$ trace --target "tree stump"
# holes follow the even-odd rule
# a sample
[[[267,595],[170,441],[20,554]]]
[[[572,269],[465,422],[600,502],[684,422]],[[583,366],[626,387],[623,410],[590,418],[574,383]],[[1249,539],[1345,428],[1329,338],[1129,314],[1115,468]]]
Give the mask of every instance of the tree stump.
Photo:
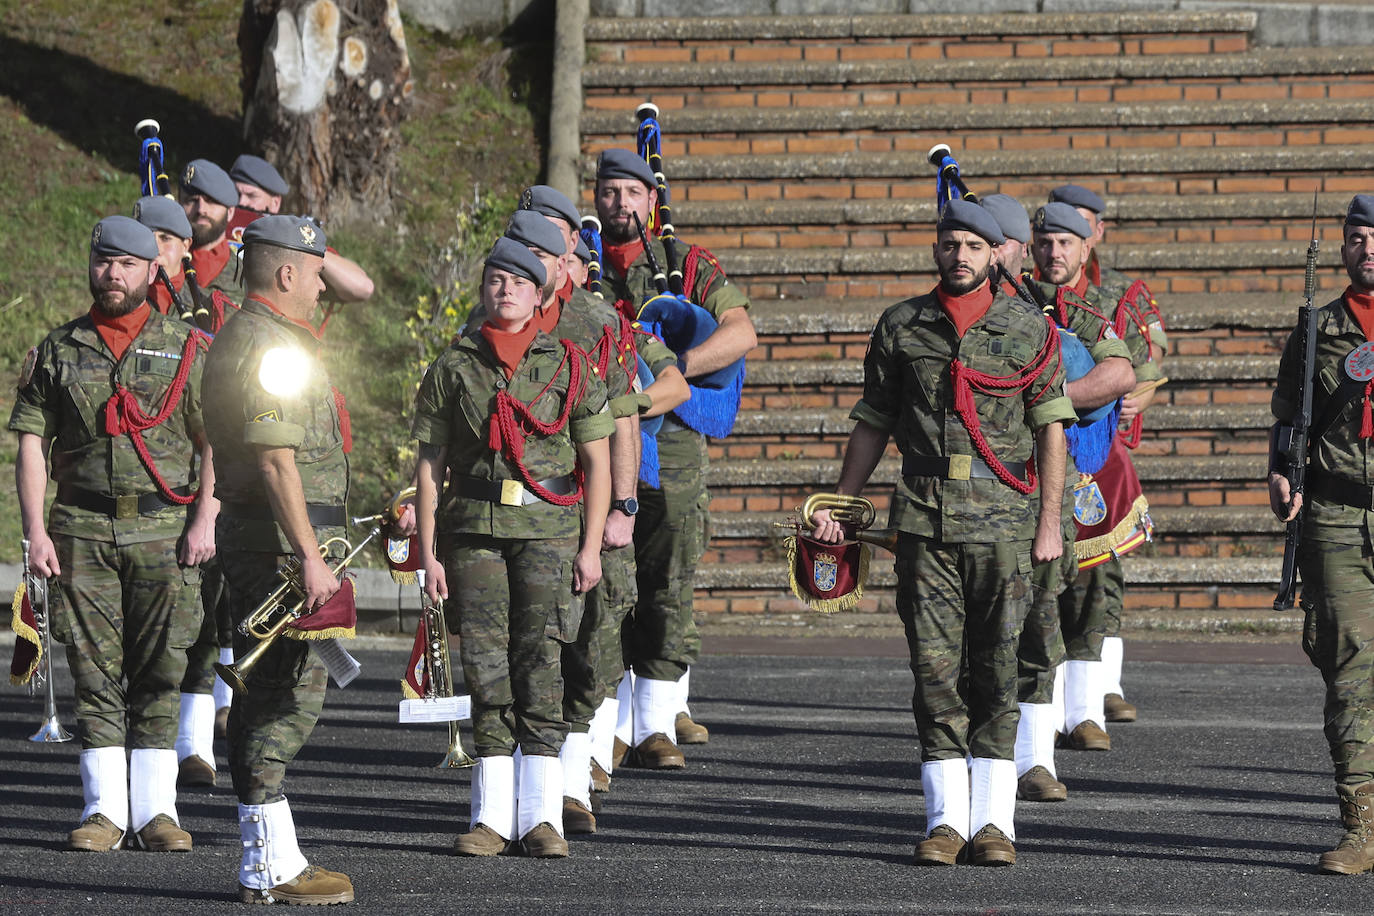
[[[384,220],[391,212],[400,124],[414,88],[397,0],[245,0],[238,37],[243,73],[245,146],[274,164],[292,187],[282,210],[312,215],[328,223],[343,223],[353,219]]]

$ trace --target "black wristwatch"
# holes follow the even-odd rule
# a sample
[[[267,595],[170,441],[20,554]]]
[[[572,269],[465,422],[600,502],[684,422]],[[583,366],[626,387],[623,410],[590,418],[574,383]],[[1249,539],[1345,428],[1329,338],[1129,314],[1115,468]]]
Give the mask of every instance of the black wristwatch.
[[[639,510],[639,503],[635,497],[630,497],[625,499],[612,501],[611,506],[612,509],[620,510],[625,515],[631,517],[635,516]]]

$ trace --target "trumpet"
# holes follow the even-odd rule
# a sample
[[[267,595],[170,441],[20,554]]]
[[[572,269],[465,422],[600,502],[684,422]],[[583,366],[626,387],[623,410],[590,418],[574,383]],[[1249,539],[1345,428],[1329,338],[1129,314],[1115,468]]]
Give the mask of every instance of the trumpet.
[[[447,698],[454,696],[454,685],[444,608],[442,598],[430,603],[425,593],[425,570],[417,570],[417,580],[420,588],[422,607],[419,624],[423,629],[426,647],[424,657],[425,664],[428,675],[425,699]],[[446,754],[435,768],[464,768],[474,766],[476,761],[463,749],[458,721],[451,718],[448,723],[450,741]]]
[[[30,541],[24,538],[22,545],[24,568],[23,574],[25,590],[33,611],[35,627],[41,638],[41,660],[30,684],[30,690],[42,683],[46,687],[45,698],[44,721],[29,740],[40,743],[58,743],[72,740],[72,736],[65,731],[58,718],[51,658],[51,625],[48,600],[48,580],[35,574],[30,570],[29,557]]]
[[[778,527],[804,527],[815,530],[811,518],[815,512],[825,509],[830,510],[832,519],[853,528],[853,540],[882,547],[892,552],[896,550],[899,532],[894,528],[874,530],[869,530],[876,520],[876,511],[872,502],[866,498],[832,493],[817,493],[808,497],[799,509],[796,524],[786,523],[774,523]]]

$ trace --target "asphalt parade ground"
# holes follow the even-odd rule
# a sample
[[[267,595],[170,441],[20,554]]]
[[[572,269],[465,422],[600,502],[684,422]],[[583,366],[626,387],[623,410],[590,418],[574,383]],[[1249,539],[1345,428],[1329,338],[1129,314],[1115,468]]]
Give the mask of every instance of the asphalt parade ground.
[[[448,854],[454,836],[466,829],[469,771],[434,769],[447,741],[443,726],[397,724],[398,685],[408,646],[374,641],[356,652],[364,673],[344,691],[332,687],[319,727],[289,772],[287,788],[303,849],[312,862],[350,874],[358,896],[350,911],[373,913],[885,913],[1074,914],[1085,913],[1370,913],[1374,876],[1330,877],[1315,873],[1315,858],[1340,835],[1321,720],[1320,678],[1293,647],[1168,647],[1128,644],[1127,692],[1142,712],[1138,723],[1111,726],[1111,753],[1059,752],[1059,770],[1071,793],[1066,803],[1017,805],[1018,863],[1014,868],[918,868],[909,863],[924,820],[910,701],[912,683],[901,641],[836,641],[833,645],[763,639],[713,644],[693,672],[693,714],[712,731],[709,745],[687,748],[687,768],[672,774],[619,769],[594,836],[572,838],[568,860],[460,859]],[[41,719],[41,700],[7,685],[0,693],[0,911],[7,913],[212,913],[244,910],[235,900],[239,841],[227,770],[219,788],[183,791],[179,811],[196,844],[192,853],[75,853],[63,849],[81,809],[76,744],[40,745],[26,741]],[[59,704],[65,726],[72,728],[70,685],[59,662]]]

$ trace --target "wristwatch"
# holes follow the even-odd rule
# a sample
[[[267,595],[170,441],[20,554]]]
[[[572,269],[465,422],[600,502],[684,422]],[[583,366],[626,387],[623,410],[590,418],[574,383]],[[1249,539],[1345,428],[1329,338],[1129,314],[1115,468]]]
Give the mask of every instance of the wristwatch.
[[[635,497],[630,497],[625,499],[612,501],[611,508],[620,510],[625,515],[631,517],[635,516],[639,510],[639,503]]]

